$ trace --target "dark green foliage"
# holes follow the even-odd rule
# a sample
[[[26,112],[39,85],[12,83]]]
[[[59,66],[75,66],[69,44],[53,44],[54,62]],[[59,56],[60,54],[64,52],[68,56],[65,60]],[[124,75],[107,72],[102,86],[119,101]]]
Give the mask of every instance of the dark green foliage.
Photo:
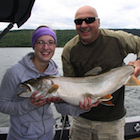
[[[12,31],[11,31],[4,36],[0,41],[0,47],[30,47],[31,45],[31,37],[34,30],[14,30]],[[62,47],[71,39],[77,34],[76,31],[77,30],[56,30],[57,37],[58,41],[57,47]],[[129,33],[131,33],[135,35],[140,36],[140,29],[111,29],[114,30],[123,30]]]
[[[15,30],[8,32],[0,41],[0,47],[27,47],[31,46],[31,37],[34,30]],[[67,42],[76,35],[76,30],[56,30],[57,38],[58,40],[57,47],[63,47],[65,44]]]
[[[57,47],[62,47],[71,39],[77,34],[76,30],[56,30],[56,33],[58,42]]]
[[[15,30],[8,32],[0,41],[0,47],[26,47],[31,46],[31,37],[33,30]]]

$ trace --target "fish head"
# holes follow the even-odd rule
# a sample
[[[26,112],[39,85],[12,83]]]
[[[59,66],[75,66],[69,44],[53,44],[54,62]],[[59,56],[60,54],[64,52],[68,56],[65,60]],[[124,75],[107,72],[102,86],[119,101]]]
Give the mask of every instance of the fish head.
[[[42,82],[39,78],[39,80],[35,79],[31,79],[29,80],[19,84],[19,88],[23,89],[27,89],[25,90],[32,92],[35,90],[39,89],[42,84]]]
[[[39,77],[41,78],[31,79],[20,84],[19,83],[19,88],[22,89],[22,92],[18,93],[18,96],[21,97],[29,97],[36,91],[38,92],[37,96],[45,94],[46,96],[46,93],[50,87],[51,87],[53,83],[52,82],[49,78]]]

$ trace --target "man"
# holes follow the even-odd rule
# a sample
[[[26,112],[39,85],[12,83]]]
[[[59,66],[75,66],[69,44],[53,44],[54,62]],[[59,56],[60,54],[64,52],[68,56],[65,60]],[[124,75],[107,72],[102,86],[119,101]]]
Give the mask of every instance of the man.
[[[62,57],[64,76],[83,76],[87,72],[95,67],[101,67],[103,73],[109,70],[123,65],[123,60],[127,55],[129,53],[136,53],[138,58],[140,57],[140,38],[131,34],[121,31],[117,31],[115,32],[110,30],[104,29],[100,29],[100,20],[96,11],[93,7],[85,5],[79,8],[76,13],[74,22],[76,26],[76,30],[78,34],[65,45],[63,50]],[[124,87],[123,87],[113,93],[113,97],[112,102],[115,106],[105,106],[100,104],[96,107],[92,108],[89,112],[83,114],[77,117],[73,118],[73,121],[70,132],[70,140],[124,140],[124,129],[125,121],[124,117],[126,113],[124,106]],[[135,70],[134,75],[137,76],[140,74],[140,61],[139,59],[137,61],[129,62],[129,64],[134,66]]]

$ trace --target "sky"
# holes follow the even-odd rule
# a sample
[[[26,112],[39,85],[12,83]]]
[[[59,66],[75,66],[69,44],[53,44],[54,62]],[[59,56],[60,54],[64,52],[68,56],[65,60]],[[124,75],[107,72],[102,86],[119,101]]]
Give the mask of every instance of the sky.
[[[30,18],[19,28],[15,24],[12,30],[23,29],[35,29],[39,26],[42,25],[46,25],[56,30],[59,29],[75,29],[75,25],[73,21],[75,16],[75,14],[78,9],[79,8],[84,5],[89,5],[93,7],[97,10],[98,16],[99,16],[101,25],[99,26],[102,28],[119,28],[136,29],[140,29],[140,0],[36,0],[32,9]],[[0,26],[0,30],[3,30],[10,23],[2,23],[1,21]]]

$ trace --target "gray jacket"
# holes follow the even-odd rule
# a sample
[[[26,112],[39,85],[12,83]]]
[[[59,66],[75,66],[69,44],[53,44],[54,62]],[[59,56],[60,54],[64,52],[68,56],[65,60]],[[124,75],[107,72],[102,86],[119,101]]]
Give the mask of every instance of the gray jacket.
[[[17,93],[21,91],[21,89],[17,86],[21,83],[30,79],[37,78],[41,76],[50,75],[61,75],[58,71],[58,67],[54,61],[50,59],[49,65],[45,72],[41,74],[37,71],[31,59],[33,57],[34,53],[30,53],[25,56],[16,64],[7,70],[3,78],[0,89],[0,112],[2,112],[10,115],[10,127],[8,136],[8,140],[26,140],[30,139],[37,140],[41,139],[42,140],[52,140],[55,134],[53,127],[55,125],[55,121],[53,117],[53,113],[49,103],[44,105],[40,107],[35,106],[31,103],[29,98],[21,98],[17,96]],[[64,115],[66,114],[74,116],[78,116],[80,114],[85,112],[78,107],[75,107],[65,103],[60,103],[55,105],[58,111]]]

